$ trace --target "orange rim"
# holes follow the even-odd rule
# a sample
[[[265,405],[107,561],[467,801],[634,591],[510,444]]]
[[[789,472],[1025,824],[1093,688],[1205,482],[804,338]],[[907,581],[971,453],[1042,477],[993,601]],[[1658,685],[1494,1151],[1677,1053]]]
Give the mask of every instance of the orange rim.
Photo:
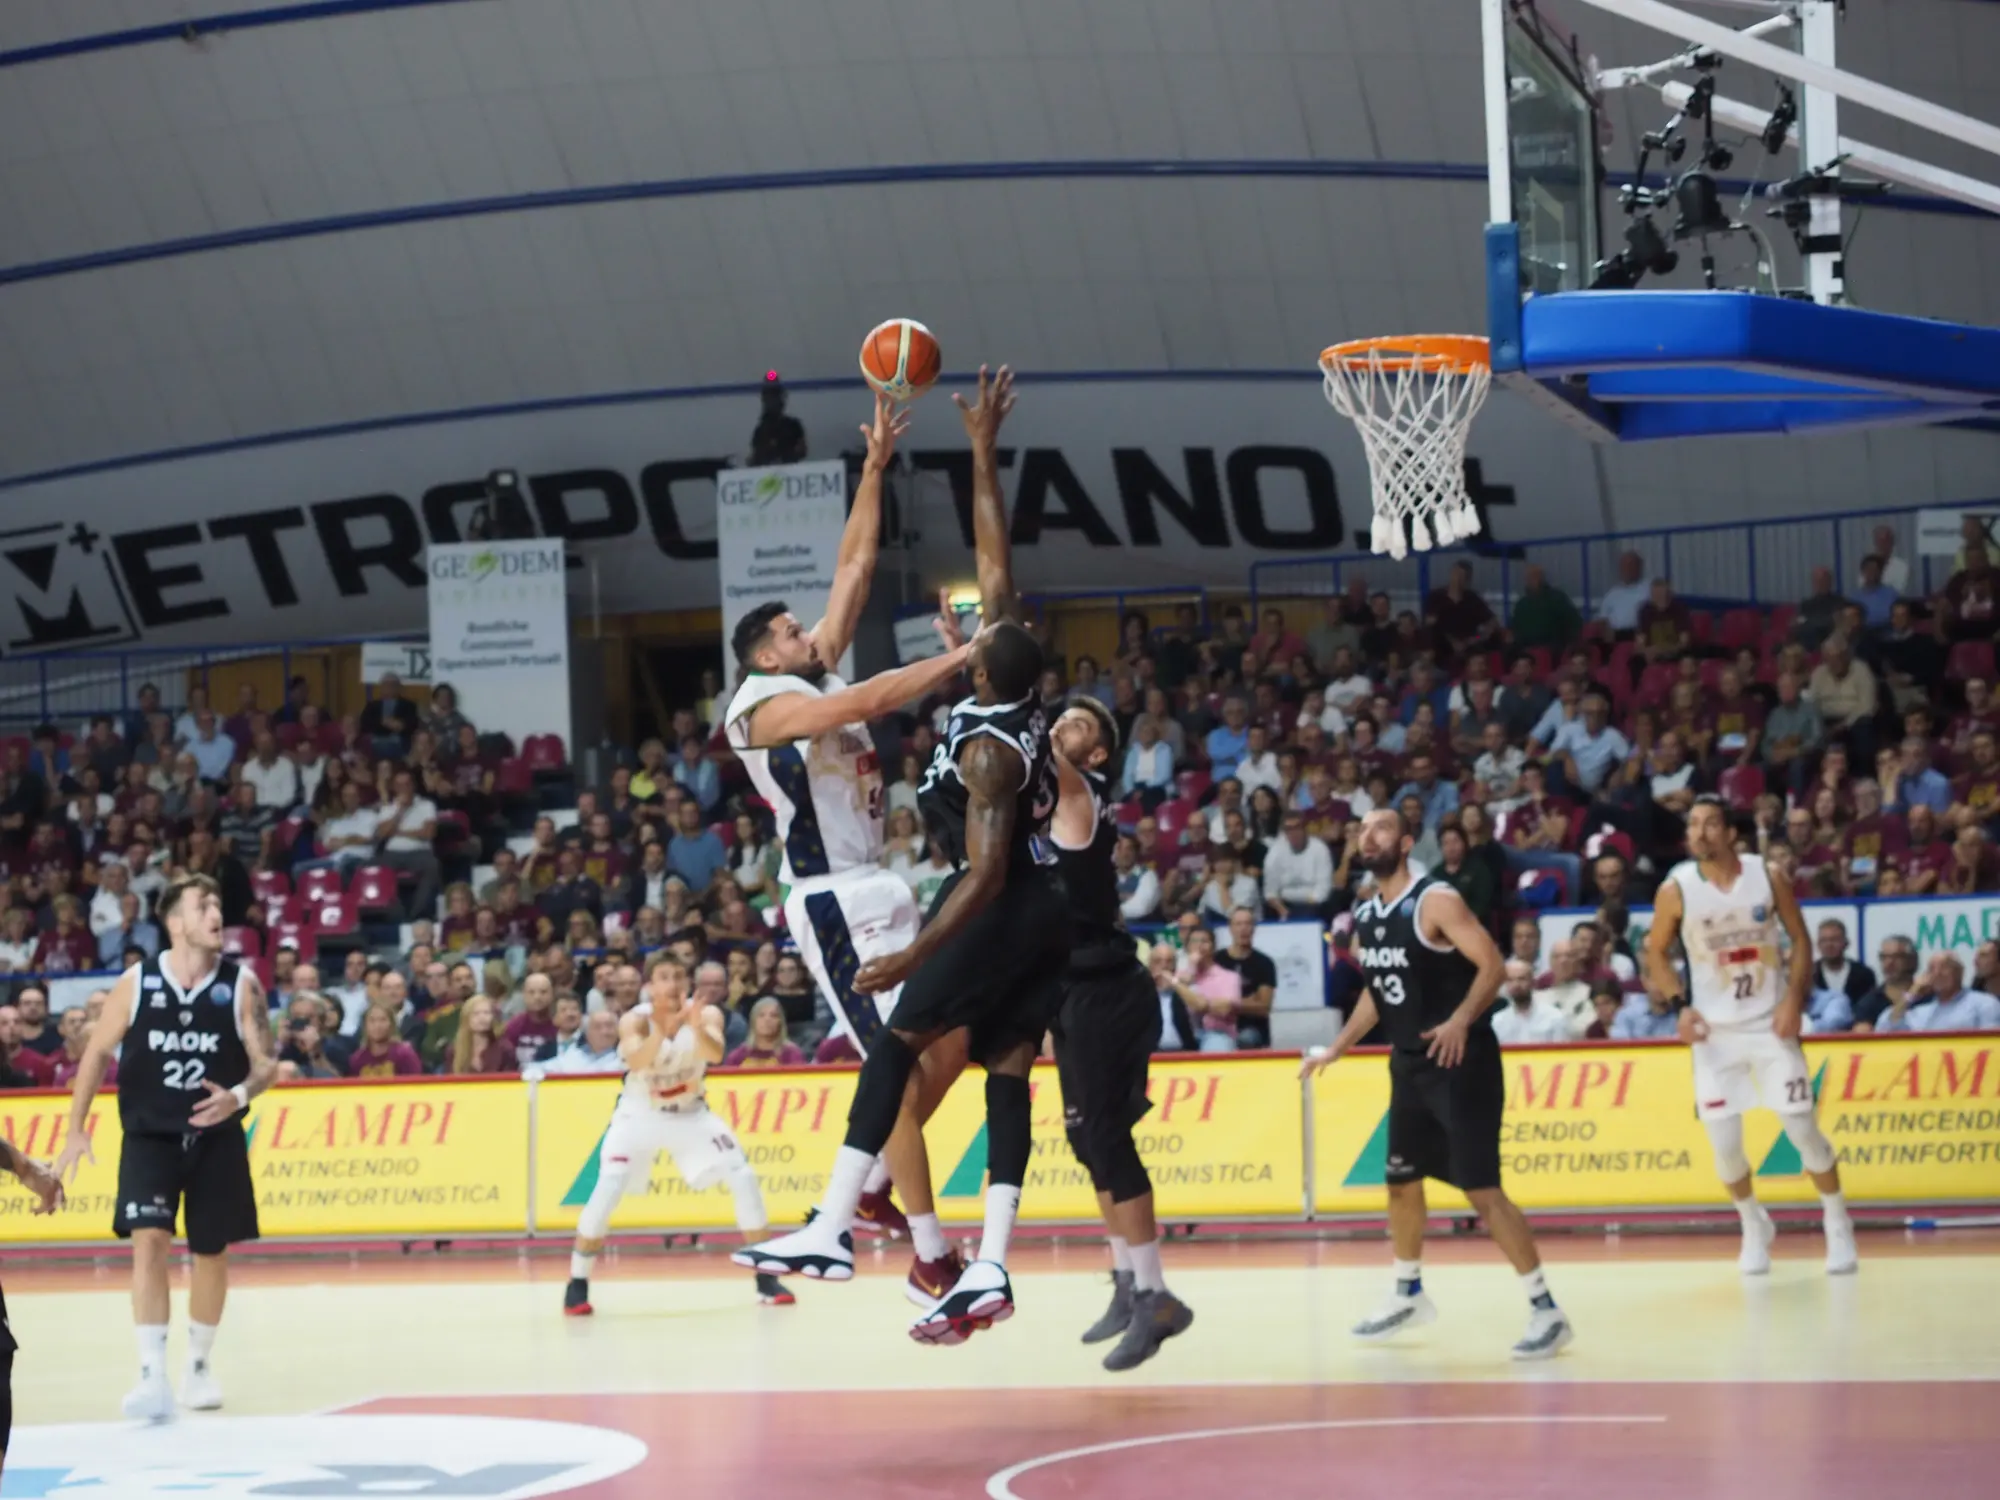
[[[1456,335],[1412,335],[1369,338],[1338,343],[1323,350],[1319,361],[1322,367],[1374,366],[1391,372],[1415,368],[1427,373],[1467,374],[1490,368],[1490,341],[1484,337]]]

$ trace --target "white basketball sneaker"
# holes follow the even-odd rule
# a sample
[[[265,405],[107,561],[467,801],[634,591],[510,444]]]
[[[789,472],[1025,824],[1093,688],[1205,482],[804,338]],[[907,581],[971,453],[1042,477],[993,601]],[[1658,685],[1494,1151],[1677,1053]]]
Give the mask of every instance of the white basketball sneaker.
[[[1741,1248],[1739,1254],[1739,1271],[1746,1276],[1766,1275],[1771,1269],[1770,1248],[1777,1235],[1777,1229],[1768,1212],[1760,1206],[1755,1216],[1744,1223]]]
[[[1529,1325],[1523,1336],[1512,1347],[1512,1357],[1518,1361],[1530,1361],[1550,1358],[1573,1341],[1573,1330],[1562,1310],[1556,1307],[1532,1309]]]
[[[826,1217],[817,1216],[800,1230],[736,1251],[731,1258],[736,1264],[770,1275],[792,1274],[828,1281],[846,1281],[854,1276],[854,1253],[851,1233],[834,1234]]]
[[[185,1373],[180,1394],[180,1402],[183,1407],[195,1411],[219,1410],[223,1405],[222,1393],[208,1360],[190,1360]]]
[[[1836,1216],[1828,1214],[1825,1224],[1826,1246],[1826,1273],[1830,1275],[1849,1275],[1858,1270],[1858,1250],[1853,1222],[1849,1216],[1843,1213]]]
[[[160,1423],[172,1421],[176,1414],[174,1393],[164,1371],[141,1376],[140,1382],[124,1396],[121,1404],[124,1416],[130,1420]]]
[[[1377,1342],[1406,1331],[1435,1321],[1438,1315],[1435,1305],[1423,1291],[1419,1290],[1413,1295],[1393,1294],[1381,1308],[1354,1326],[1351,1331],[1354,1337],[1365,1342]]]

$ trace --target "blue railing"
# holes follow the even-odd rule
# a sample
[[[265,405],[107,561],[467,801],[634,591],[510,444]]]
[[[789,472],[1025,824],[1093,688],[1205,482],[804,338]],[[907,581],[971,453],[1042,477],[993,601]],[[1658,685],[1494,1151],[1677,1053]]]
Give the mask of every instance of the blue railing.
[[[117,650],[65,652],[0,659],[0,732],[20,733],[40,723],[56,723],[67,730],[97,714],[120,715],[135,710],[138,691],[148,683],[160,689],[163,709],[178,714],[184,707],[189,686],[207,686],[211,667],[276,657],[285,683],[295,675],[305,674],[313,689],[310,701],[324,705],[333,700],[335,660],[325,653],[364,644],[360,637],[202,647],[130,647]],[[422,637],[383,634],[366,637],[368,642],[409,642]],[[212,705],[224,718],[235,711],[233,702]]]
[[[1644,578],[1665,577],[1690,598],[1748,605],[1796,604],[1810,592],[1813,568],[1831,566],[1839,590],[1852,588],[1851,570],[1872,547],[1872,531],[1885,525],[1897,532],[1897,554],[1912,564],[1911,595],[1928,597],[1945,583],[1952,559],[1915,555],[1917,520],[1920,511],[2000,508],[2000,501],[1977,500],[1822,516],[1794,517],[1504,541],[1489,552],[1459,547],[1393,559],[1364,552],[1252,564],[1249,575],[1253,609],[1265,599],[1320,597],[1341,592],[1358,571],[1372,590],[1387,592],[1399,607],[1415,607],[1447,578],[1451,567],[1462,561],[1473,565],[1475,587],[1507,618],[1519,593],[1524,567],[1541,565],[1551,585],[1568,594],[1588,619],[1602,590],[1616,583],[1618,555],[1634,551],[1644,560]]]

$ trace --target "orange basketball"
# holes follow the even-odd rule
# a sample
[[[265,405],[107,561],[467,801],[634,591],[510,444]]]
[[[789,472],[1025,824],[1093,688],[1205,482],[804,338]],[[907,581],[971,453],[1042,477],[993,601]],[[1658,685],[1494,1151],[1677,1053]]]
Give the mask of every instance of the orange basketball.
[[[868,334],[860,351],[860,368],[871,386],[897,402],[910,402],[934,384],[941,371],[941,351],[935,338],[925,326],[911,319],[895,318],[880,324]]]

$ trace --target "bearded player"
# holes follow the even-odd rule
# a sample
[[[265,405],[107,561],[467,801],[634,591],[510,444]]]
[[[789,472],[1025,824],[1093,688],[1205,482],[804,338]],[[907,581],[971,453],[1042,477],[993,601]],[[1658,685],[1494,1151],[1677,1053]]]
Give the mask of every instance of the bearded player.
[[[1679,1035],[1692,1049],[1696,1111],[1711,1142],[1716,1167],[1742,1223],[1739,1269],[1748,1276],[1768,1273],[1776,1225],[1754,1194],[1752,1168],[1744,1149],[1742,1114],[1759,1103],[1775,1112],[1821,1197],[1828,1274],[1852,1274],[1859,1263],[1854,1227],[1844,1199],[1834,1149],[1817,1122],[1810,1070],[1798,1039],[1815,961],[1805,922],[1788,878],[1759,859],[1744,860],[1736,851],[1728,811],[1719,798],[1697,797],[1686,818],[1690,859],[1673,867],[1659,890],[1646,945],[1648,985],[1678,1008]],[[1677,938],[1687,956],[1687,985],[1671,953]],[[1790,940],[1789,958],[1781,975],[1780,932]]]
[[[1068,1140],[1076,1157],[1088,1170],[1107,1229],[1113,1264],[1113,1297],[1109,1309],[1082,1337],[1087,1345],[1118,1338],[1102,1363],[1112,1371],[1129,1370],[1151,1358],[1165,1341],[1187,1330],[1195,1314],[1167,1289],[1162,1268],[1150,1179],[1133,1137],[1134,1127],[1152,1107],[1147,1095],[1149,1059],[1160,1038],[1162,1019],[1157,991],[1122,920],[1113,856],[1118,836],[1103,768],[1119,748],[1116,721],[1098,700],[1078,694],[1051,731],[1060,791],[1048,836],[1072,916],[1072,947],[1053,1035]]]
[[[724,717],[727,738],[774,815],[782,856],[786,924],[837,1021],[865,1060],[899,995],[894,987],[874,996],[856,989],[855,976],[870,959],[907,947],[919,931],[920,915],[908,883],[882,866],[884,784],[868,722],[944,685],[961,670],[968,653],[961,642],[942,655],[848,686],[832,670],[850,644],[869,591],[878,554],[884,473],[908,420],[878,393],[872,424],[862,429],[868,450],[838,553],[825,618],[808,630],[777,600],[761,605],[738,621],[731,641],[742,679]],[[911,1233],[918,1258],[910,1276],[914,1299],[927,1308],[958,1271],[930,1201],[930,1167],[914,1112],[896,1130],[865,1181],[854,1223],[870,1233]],[[907,1220],[888,1197],[892,1168],[912,1213]],[[926,1076],[952,1063],[949,1043],[926,1067]],[[940,1099],[948,1083],[927,1090]]]
[[[1333,1063],[1379,1023],[1391,1045],[1387,1153],[1388,1218],[1395,1259],[1395,1291],[1382,1309],[1352,1329],[1364,1341],[1380,1340],[1434,1320],[1438,1312],[1421,1285],[1421,1252],[1427,1214],[1424,1178],[1437,1178],[1463,1191],[1519,1276],[1530,1307],[1529,1327],[1511,1351],[1517,1360],[1548,1359],[1573,1340],[1571,1326],[1548,1290],[1535,1241],[1525,1218],[1501,1188],[1500,1137],[1507,1089],[1491,1017],[1505,965],[1493,939],[1454,889],[1432,874],[1416,878],[1408,863],[1413,837],[1400,811],[1379,808],[1363,818],[1357,859],[1375,880],[1374,894],[1354,909],[1354,952],[1368,984],[1331,1049],[1315,1049],[1300,1071],[1306,1078]]]

